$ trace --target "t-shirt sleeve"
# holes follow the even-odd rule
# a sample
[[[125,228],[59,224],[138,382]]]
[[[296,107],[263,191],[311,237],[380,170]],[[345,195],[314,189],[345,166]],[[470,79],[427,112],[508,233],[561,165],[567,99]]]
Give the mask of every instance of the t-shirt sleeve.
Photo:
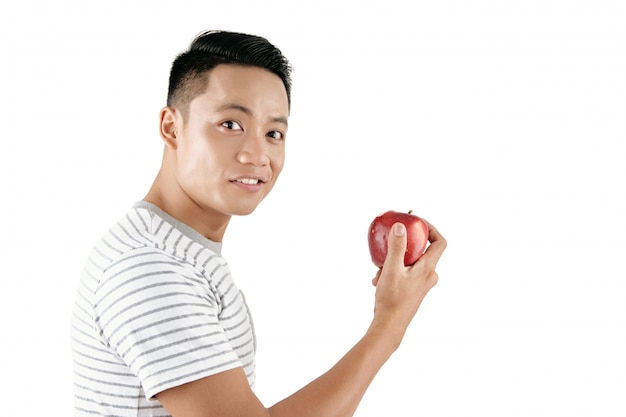
[[[220,299],[216,297],[213,284],[191,267],[158,250],[136,250],[115,261],[107,271],[96,292],[94,311],[96,315],[96,325],[105,342],[113,349],[139,379],[149,400],[161,391],[242,365],[231,346],[219,321]]]

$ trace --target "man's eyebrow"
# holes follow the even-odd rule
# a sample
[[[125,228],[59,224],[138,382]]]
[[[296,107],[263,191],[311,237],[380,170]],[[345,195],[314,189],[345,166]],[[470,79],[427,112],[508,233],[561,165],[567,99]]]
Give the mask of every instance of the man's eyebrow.
[[[286,126],[288,126],[288,122],[287,118],[283,117],[273,117],[271,120],[274,122],[283,124]]]
[[[249,116],[253,116],[253,111],[247,107],[239,104],[233,103],[227,103],[218,107],[217,110],[219,112],[227,110],[237,110],[242,112]],[[288,127],[288,121],[286,117],[278,116],[276,117],[272,117],[270,121],[283,124]]]
[[[234,103],[225,103],[217,108],[218,113],[219,112],[227,110],[238,110],[248,115],[252,115],[253,114],[252,110],[242,105]]]

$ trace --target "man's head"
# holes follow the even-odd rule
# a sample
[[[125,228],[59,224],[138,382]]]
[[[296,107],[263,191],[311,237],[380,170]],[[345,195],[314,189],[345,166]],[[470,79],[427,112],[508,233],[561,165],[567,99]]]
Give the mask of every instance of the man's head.
[[[206,31],[197,36],[188,49],[177,56],[171,67],[167,100],[167,105],[178,109],[183,115],[187,114],[189,104],[192,99],[206,90],[208,79],[208,72],[220,64],[236,64],[263,68],[275,74],[281,79],[286,90],[289,104],[291,103],[291,66],[280,50],[263,37],[236,32],[220,31]]]
[[[146,199],[215,241],[219,241],[231,216],[250,214],[272,189],[283,167],[285,146],[290,108],[290,65],[280,51],[263,38],[245,34],[226,32],[205,32],[196,39],[188,50],[177,57],[172,66],[168,104],[160,111],[160,133],[165,145],[162,167]]]

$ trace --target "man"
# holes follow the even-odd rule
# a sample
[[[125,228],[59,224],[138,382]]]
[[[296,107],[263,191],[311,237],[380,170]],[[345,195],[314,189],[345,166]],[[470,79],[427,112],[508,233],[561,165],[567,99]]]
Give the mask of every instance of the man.
[[[272,189],[283,167],[290,106],[290,66],[279,50],[263,38],[240,33],[208,31],[198,36],[188,50],[178,56],[172,65],[167,106],[160,111],[160,134],[165,144],[161,168],[149,192],[95,246],[86,264],[78,290],[72,320],[72,340],[75,374],[75,415],[130,416],[248,416],[352,416],[372,379],[399,345],[424,296],[438,280],[435,267],[447,243],[430,224],[431,246],[415,265],[406,268],[402,262],[406,246],[405,228],[398,223],[389,239],[389,255],[374,280],[376,287],[374,318],[366,334],[332,369],[289,397],[266,409],[255,395],[255,336],[251,318],[244,298],[231,277],[226,261],[221,255],[221,242],[232,215],[249,215]]]

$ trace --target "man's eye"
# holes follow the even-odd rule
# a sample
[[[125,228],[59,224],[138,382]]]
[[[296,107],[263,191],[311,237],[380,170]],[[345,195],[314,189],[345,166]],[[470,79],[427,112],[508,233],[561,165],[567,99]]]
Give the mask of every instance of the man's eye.
[[[237,122],[229,120],[222,123],[223,124],[221,125],[230,130],[242,130],[241,126]]]
[[[268,131],[268,136],[272,138],[273,139],[280,140],[284,139],[284,136],[281,132],[277,131],[270,131],[269,133]]]

